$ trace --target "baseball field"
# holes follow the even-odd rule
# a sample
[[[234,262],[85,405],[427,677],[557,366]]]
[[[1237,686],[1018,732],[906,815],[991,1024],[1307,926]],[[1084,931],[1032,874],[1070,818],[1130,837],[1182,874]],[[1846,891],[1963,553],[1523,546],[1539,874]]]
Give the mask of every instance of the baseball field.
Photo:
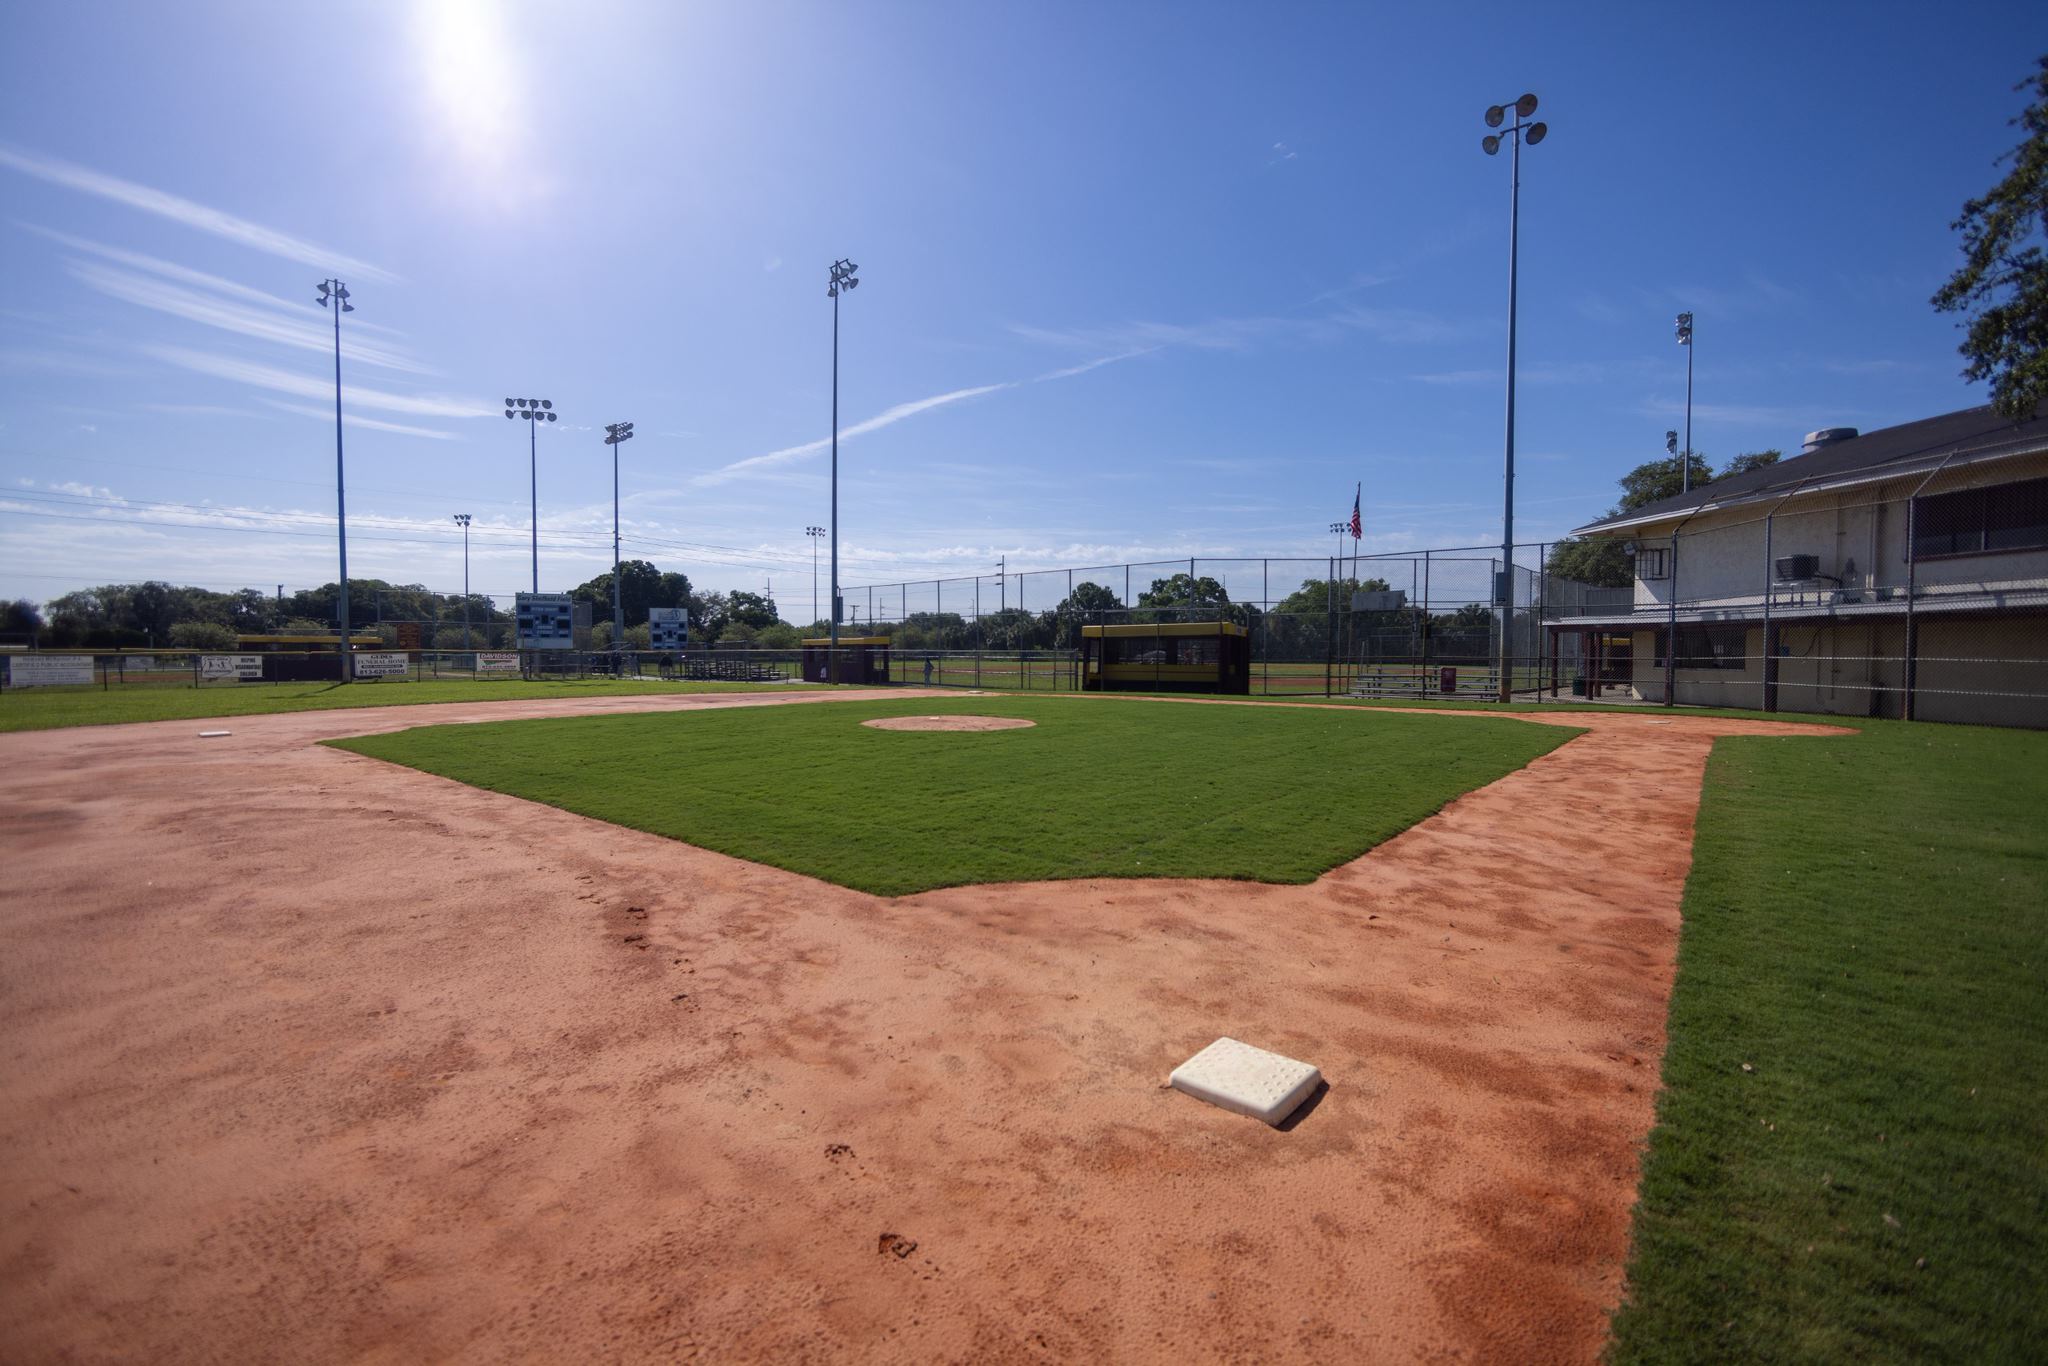
[[[771,689],[504,692],[489,695],[365,709],[315,701],[84,727],[52,714],[0,738],[8,875],[0,895],[0,1007],[10,1063],[0,1079],[0,1336],[11,1359],[1236,1359],[1556,1361],[2023,1360],[2048,1331],[2032,1274],[2047,1256],[2048,736],[1957,727],[1551,708],[1530,714],[1109,697]],[[1327,1085],[1276,1129],[1167,1089],[1167,1073],[1220,1035],[1314,1063]]]

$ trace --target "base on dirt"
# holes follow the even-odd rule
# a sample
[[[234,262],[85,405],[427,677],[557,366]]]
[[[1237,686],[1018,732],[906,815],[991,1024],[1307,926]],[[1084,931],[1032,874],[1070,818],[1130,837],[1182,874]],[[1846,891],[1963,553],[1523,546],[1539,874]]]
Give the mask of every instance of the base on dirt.
[[[1225,1109],[1278,1127],[1307,1099],[1321,1080],[1319,1068],[1224,1037],[1209,1045],[1171,1073],[1169,1083],[1174,1088]]]

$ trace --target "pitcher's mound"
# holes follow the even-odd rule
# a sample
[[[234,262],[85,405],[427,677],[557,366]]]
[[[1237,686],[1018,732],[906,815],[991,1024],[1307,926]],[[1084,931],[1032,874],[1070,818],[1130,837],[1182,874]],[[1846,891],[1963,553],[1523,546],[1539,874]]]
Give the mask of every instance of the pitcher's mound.
[[[901,717],[875,719],[862,722],[862,726],[891,731],[935,731],[948,732],[991,731],[1033,727],[1036,723],[1028,719],[977,715],[944,715]]]

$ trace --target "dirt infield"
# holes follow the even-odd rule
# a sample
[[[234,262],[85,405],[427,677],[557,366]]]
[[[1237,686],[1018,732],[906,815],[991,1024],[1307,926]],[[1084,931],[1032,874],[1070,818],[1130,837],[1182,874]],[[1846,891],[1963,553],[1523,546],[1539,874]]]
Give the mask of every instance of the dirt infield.
[[[0,736],[0,811],[8,868],[0,900],[0,1338],[7,1360],[889,1359],[1594,1360],[1618,1294],[1640,1144],[1649,1127],[1684,876],[1705,758],[1716,734],[1828,733],[1822,726],[1593,713],[1525,717],[1591,731],[1309,886],[1127,880],[971,887],[887,901],[319,746],[317,739],[452,720],[836,700],[698,695],[304,713]],[[1330,1083],[1308,1112],[1278,1132],[1164,1088],[1169,1069],[1223,1033],[1319,1065]]]
[[[892,731],[939,732],[983,732],[1034,727],[1036,723],[1024,718],[967,715],[938,715],[932,716],[879,718],[860,722],[864,727]]]

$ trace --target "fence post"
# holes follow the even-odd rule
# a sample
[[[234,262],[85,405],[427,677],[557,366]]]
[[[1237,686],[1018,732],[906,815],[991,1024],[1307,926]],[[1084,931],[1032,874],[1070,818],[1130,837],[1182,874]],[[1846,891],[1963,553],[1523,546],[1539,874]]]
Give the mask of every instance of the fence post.
[[[1761,709],[1767,712],[1776,711],[1776,630],[1773,619],[1774,578],[1773,553],[1774,510],[1765,517],[1763,566],[1765,581],[1763,599],[1763,623],[1761,637],[1760,693]],[[1910,511],[1908,517],[1910,537]]]
[[[1271,612],[1269,560],[1262,558],[1261,631],[1262,695],[1270,696],[1270,618]]]
[[[1431,551],[1425,550],[1422,574],[1421,639],[1420,646],[1423,688],[1427,689],[1431,655],[1431,640],[1433,629],[1433,620],[1429,605],[1431,586]]]
[[[1336,623],[1335,610],[1335,592],[1336,560],[1334,554],[1329,560],[1326,600],[1326,641],[1325,696],[1332,696],[1332,676],[1334,656]]]
[[[1675,527],[1671,536],[1670,577],[1668,593],[1667,632],[1665,655],[1664,706],[1675,706],[1675,675],[1679,542],[1679,531]]]

